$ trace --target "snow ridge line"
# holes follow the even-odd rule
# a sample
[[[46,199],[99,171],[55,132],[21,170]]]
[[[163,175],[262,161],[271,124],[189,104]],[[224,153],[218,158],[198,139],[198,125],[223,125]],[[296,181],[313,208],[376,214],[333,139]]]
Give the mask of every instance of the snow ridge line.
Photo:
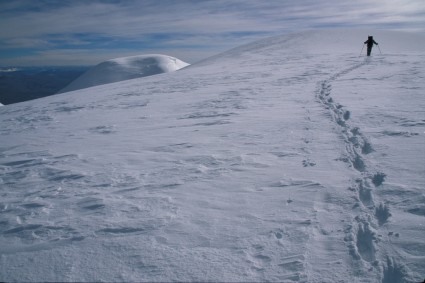
[[[318,100],[325,108],[329,110],[332,120],[338,125],[346,145],[345,155],[340,160],[347,163],[362,175],[355,179],[349,190],[356,192],[357,203],[354,205],[353,210],[359,208],[360,213],[354,218],[352,223],[346,231],[346,235],[344,241],[348,243],[349,248],[349,252],[353,259],[360,264],[355,264],[365,276],[370,276],[372,272],[384,283],[392,282],[390,274],[396,272],[402,281],[406,279],[408,273],[404,267],[396,263],[394,259],[386,255],[386,262],[378,259],[378,244],[381,240],[377,236],[382,225],[386,223],[391,215],[388,204],[380,203],[376,207],[373,192],[373,187],[379,187],[383,182],[386,176],[384,173],[375,171],[367,162],[366,155],[374,151],[372,145],[358,127],[350,126],[347,121],[350,119],[351,113],[338,103],[331,97],[332,86],[332,82],[340,77],[353,71],[367,64],[369,62],[366,58],[363,62],[354,65],[334,74],[327,79],[319,82],[316,91],[316,96]],[[382,254],[387,254],[384,250]]]

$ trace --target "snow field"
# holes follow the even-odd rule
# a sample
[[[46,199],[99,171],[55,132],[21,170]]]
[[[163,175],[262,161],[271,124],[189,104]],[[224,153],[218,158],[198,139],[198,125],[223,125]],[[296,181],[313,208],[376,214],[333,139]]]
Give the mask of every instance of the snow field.
[[[424,268],[423,162],[425,125],[423,121],[423,68],[418,59],[422,55],[360,57],[346,54],[332,54],[323,46],[318,55],[295,48],[315,40],[326,47],[326,35],[308,33],[274,39],[233,50],[177,72],[99,86],[30,102],[3,107],[0,111],[2,144],[0,148],[0,255],[0,279],[6,281],[252,281],[305,282],[391,282],[420,281]]]

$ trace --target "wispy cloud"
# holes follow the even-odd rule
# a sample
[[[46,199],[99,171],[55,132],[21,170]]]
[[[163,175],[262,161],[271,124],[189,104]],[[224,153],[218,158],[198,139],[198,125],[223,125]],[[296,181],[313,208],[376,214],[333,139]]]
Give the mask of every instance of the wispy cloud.
[[[84,50],[84,54],[101,50],[109,50],[105,56],[114,54],[118,51],[125,53],[145,53],[152,50],[169,51],[174,54],[186,54],[183,60],[194,61],[228,48],[262,37],[301,30],[319,28],[357,27],[383,29],[412,30],[425,31],[425,5],[423,0],[357,0],[306,0],[294,1],[272,0],[267,1],[253,0],[147,0],[140,1],[134,0],[52,1],[16,0],[12,1],[0,1],[0,55],[1,62],[13,62],[11,49],[34,49],[28,54],[28,59],[36,53],[61,52],[66,56],[70,50]],[[87,57],[74,57],[74,62],[84,63]],[[22,50],[19,61],[23,64],[26,56]],[[54,62],[49,60],[45,64]]]

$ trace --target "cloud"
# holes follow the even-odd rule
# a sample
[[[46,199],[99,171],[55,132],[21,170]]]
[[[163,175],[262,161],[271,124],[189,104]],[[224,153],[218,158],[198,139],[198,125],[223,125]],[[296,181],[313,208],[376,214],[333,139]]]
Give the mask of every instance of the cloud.
[[[197,47],[204,55],[208,49],[211,55],[218,51],[263,37],[301,30],[320,28],[356,27],[382,29],[414,30],[425,31],[425,6],[422,0],[377,0],[373,1],[363,0],[306,0],[292,1],[270,0],[266,1],[250,0],[121,0],[101,0],[85,1],[77,0],[51,1],[13,0],[15,1],[0,1],[0,50],[15,48],[33,48],[39,51],[67,50],[71,49],[96,50],[109,49],[131,52],[153,50],[171,50],[177,53],[187,50],[194,51]]]
[[[157,0],[153,1],[58,1],[67,4],[52,6],[45,3],[28,5],[28,9],[7,10],[1,13],[1,19],[0,38],[15,37],[37,37],[52,34],[67,34],[88,33],[114,37],[132,37],[158,33],[193,34],[197,33],[208,34],[238,32],[269,32],[273,33],[295,27],[307,28],[328,22],[354,26],[359,25],[382,23],[390,23],[396,18],[401,22],[410,22],[413,15],[418,21],[425,13],[425,8],[421,1],[377,0],[372,3],[364,0],[352,1],[335,0],[329,1],[260,1],[254,0],[234,1],[190,1],[186,0],[174,1]],[[23,1],[15,0],[24,6],[37,1]]]

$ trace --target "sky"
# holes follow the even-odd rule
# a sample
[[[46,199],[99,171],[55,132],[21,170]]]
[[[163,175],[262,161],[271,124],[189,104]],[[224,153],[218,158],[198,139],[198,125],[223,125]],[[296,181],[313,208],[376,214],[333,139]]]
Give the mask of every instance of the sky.
[[[176,57],[189,63],[193,63],[231,48],[263,38],[305,30],[344,28],[351,28],[371,30],[378,29],[425,32],[425,0],[244,0],[0,0],[0,66],[94,65],[106,60],[121,57],[145,54],[164,54]]]

